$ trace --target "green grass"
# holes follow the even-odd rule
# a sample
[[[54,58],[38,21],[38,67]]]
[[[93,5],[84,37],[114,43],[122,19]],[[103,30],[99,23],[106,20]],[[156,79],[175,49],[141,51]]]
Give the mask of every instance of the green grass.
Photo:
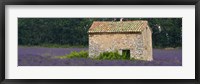
[[[88,58],[88,51],[82,51],[78,52],[74,51],[69,54],[62,56],[57,57],[61,59],[70,58]]]
[[[95,59],[102,60],[129,60],[129,58],[125,55],[127,54],[121,55],[117,52],[119,51],[110,52],[106,51],[108,52],[99,53],[101,54]]]
[[[116,51],[112,52],[106,52],[100,53],[100,55],[95,58],[92,59],[99,60],[130,60],[130,58],[125,55],[127,54],[121,55],[117,52],[119,51]],[[88,51],[82,51],[78,52],[74,51],[69,54],[62,56],[61,56],[56,57],[62,59],[71,58],[89,58],[88,55],[89,57]]]

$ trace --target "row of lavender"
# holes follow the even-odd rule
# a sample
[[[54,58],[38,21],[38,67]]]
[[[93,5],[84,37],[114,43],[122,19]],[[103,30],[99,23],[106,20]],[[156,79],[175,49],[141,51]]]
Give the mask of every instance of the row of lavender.
[[[74,51],[89,50],[86,48],[48,48],[30,47],[19,47],[18,50],[18,66],[181,66],[182,64],[182,50],[180,49],[173,49],[169,50],[159,49],[153,49],[153,56],[154,60],[150,62],[146,61],[141,61],[123,60],[97,60],[81,58],[67,59],[59,59],[54,57],[59,56],[61,56],[67,54],[68,54],[72,51]]]

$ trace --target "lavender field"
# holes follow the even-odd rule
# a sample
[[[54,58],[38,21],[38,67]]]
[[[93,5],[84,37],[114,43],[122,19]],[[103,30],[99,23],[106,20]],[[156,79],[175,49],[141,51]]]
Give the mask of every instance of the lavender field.
[[[153,49],[153,58],[154,60],[150,62],[146,61],[132,60],[97,60],[86,58],[61,59],[55,58],[58,56],[60,56],[68,54],[72,51],[75,51],[88,50],[88,48],[50,48],[32,47],[19,47],[18,50],[18,66],[182,66],[182,50],[180,49],[172,49],[168,50],[162,49]]]

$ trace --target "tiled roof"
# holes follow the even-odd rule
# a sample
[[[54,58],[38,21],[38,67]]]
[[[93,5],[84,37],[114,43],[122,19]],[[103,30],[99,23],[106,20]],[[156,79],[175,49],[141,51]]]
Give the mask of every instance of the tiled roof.
[[[88,32],[91,33],[110,32],[140,32],[145,28],[148,26],[148,22],[143,20],[140,20],[136,21],[116,21],[118,22],[114,21],[116,22],[112,21],[94,21],[90,28]]]

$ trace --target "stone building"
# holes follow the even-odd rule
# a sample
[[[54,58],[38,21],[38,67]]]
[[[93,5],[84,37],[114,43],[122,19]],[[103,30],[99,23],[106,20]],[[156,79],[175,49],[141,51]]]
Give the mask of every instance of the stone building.
[[[116,50],[121,54],[125,53],[128,54],[130,59],[132,58],[136,59],[149,61],[153,60],[152,53],[152,32],[149,26],[148,25],[148,21],[140,20],[136,21],[94,21],[90,28],[88,32],[89,34],[89,57],[93,58],[97,56],[99,56],[100,53],[107,51],[114,51]]]

